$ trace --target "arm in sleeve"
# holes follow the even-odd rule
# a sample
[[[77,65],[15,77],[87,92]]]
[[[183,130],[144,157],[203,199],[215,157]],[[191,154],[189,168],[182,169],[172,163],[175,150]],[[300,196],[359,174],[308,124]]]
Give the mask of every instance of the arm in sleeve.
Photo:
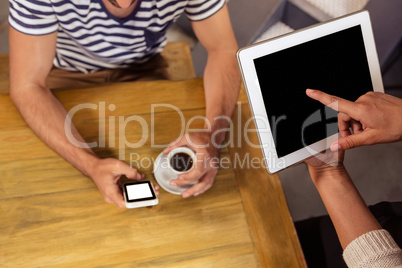
[[[46,35],[52,33],[56,31],[58,27],[58,22],[52,5],[49,0],[9,0],[9,23],[11,27],[20,32],[25,34],[32,35]]]
[[[402,267],[402,251],[395,242],[391,236],[386,230],[382,229],[383,230],[375,230],[362,235],[351,242],[345,249],[343,255],[345,261],[348,267],[397,267]]]

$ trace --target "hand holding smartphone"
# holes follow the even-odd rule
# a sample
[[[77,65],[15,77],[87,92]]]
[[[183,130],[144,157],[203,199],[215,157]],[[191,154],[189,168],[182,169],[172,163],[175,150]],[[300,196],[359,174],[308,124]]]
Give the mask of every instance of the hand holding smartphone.
[[[150,181],[137,181],[133,182],[123,183],[123,194],[125,202],[127,208],[135,208],[153,206],[159,203],[154,187]]]

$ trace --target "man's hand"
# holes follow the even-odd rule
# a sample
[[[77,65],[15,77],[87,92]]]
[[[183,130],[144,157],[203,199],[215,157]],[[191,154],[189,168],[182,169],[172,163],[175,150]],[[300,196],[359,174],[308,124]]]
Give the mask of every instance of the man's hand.
[[[136,180],[140,180],[144,178],[144,175],[141,175],[136,169],[131,167],[125,163],[119,160],[111,158],[106,159],[98,159],[95,163],[90,174],[89,174],[103,196],[105,201],[108,203],[114,203],[120,208],[125,208],[125,204],[124,199],[118,184],[118,181],[123,174],[129,179]],[[159,187],[155,187],[156,192]]]
[[[181,194],[185,198],[192,196],[196,196],[205,192],[212,186],[216,175],[218,171],[219,161],[219,149],[211,143],[211,137],[209,132],[195,132],[193,133],[188,133],[170,144],[162,153],[167,154],[173,149],[179,147],[188,147],[194,151],[197,159],[193,169],[187,173],[179,175],[177,179],[170,181],[171,185],[177,185],[179,186],[188,184],[197,181],[199,182]]]
[[[223,130],[228,127],[230,118],[233,112],[238,97],[240,86],[240,74],[236,60],[236,53],[238,46],[231,24],[226,3],[218,12],[206,19],[198,21],[192,21],[191,24],[194,32],[200,42],[206,50],[208,54],[207,63],[204,72],[204,85],[206,109],[205,114],[208,124],[204,128],[209,132],[196,132],[187,134],[174,142],[170,146],[164,150],[165,155],[173,149],[182,146],[187,146],[195,151],[197,158],[197,162],[195,168],[187,173],[180,175],[178,179],[171,181],[172,184],[183,185],[197,181],[199,182],[181,194],[183,197],[196,196],[203,193],[211,187],[218,171],[219,152],[218,148],[225,138],[225,133]],[[216,135],[211,138],[212,133],[216,133]],[[218,146],[214,146],[215,142]]]
[[[349,101],[335,96],[329,95],[321,91],[308,89],[306,92],[308,96],[339,112],[338,117],[338,122],[341,138],[331,144],[331,151],[344,150],[365,145],[369,145],[381,143],[388,143],[402,140],[402,99],[397,98],[380,92],[369,92],[359,98],[354,102]]]

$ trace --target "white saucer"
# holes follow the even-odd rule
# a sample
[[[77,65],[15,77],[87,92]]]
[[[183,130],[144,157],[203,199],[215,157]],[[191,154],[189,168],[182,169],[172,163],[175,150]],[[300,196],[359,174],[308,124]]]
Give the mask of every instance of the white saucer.
[[[174,186],[170,185],[170,181],[176,179],[179,175],[173,171],[170,167],[169,163],[168,162],[168,156],[162,153],[160,153],[156,159],[154,163],[154,176],[159,185],[165,190],[173,194],[180,195],[186,190],[193,186],[196,182],[194,183],[189,184],[181,186]]]

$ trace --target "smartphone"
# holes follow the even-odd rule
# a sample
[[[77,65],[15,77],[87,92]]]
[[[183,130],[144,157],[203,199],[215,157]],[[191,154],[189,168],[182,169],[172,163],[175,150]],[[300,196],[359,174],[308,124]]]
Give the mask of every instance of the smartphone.
[[[136,182],[131,182],[123,184],[123,192],[125,203],[127,208],[135,208],[151,206],[158,205],[159,201],[157,197],[153,186],[150,181],[134,181]]]

